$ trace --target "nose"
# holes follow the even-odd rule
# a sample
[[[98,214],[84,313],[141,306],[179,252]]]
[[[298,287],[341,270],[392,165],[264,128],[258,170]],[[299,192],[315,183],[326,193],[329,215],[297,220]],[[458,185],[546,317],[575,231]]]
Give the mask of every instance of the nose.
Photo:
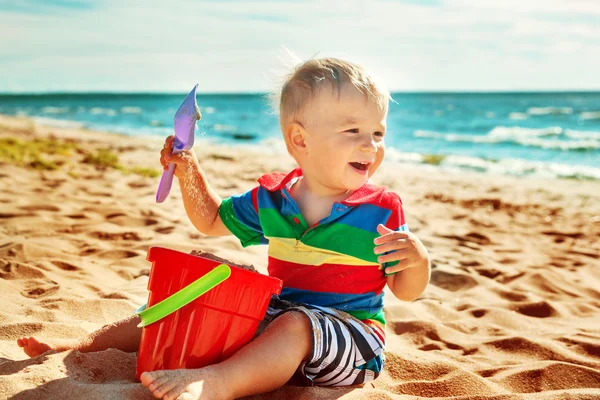
[[[377,150],[377,144],[372,136],[369,136],[362,141],[360,149],[364,152],[371,152],[375,153]]]

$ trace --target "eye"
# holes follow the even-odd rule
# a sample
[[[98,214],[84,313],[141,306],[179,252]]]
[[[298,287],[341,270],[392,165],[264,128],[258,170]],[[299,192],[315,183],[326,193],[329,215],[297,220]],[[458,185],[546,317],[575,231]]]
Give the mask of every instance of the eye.
[[[384,137],[385,134],[384,133],[380,131],[376,131],[375,133],[374,131],[374,135],[378,137]]]
[[[359,129],[357,128],[351,128],[353,129],[349,129],[344,132],[356,133],[359,133]]]

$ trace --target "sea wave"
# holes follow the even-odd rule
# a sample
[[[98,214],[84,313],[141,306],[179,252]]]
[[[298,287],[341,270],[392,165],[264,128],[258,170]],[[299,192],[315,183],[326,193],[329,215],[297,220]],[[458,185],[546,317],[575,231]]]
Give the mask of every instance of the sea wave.
[[[512,120],[524,120],[530,117],[535,117],[551,115],[570,115],[574,112],[573,108],[569,107],[529,107],[525,112],[519,111],[510,112],[507,117]]]
[[[528,118],[529,116],[528,114],[519,112],[512,112],[510,113],[509,114],[509,119],[516,120],[523,120]]]
[[[587,112],[582,112],[579,114],[579,118],[585,120],[591,120],[600,119],[600,111],[585,111]]]
[[[62,107],[46,106],[41,109],[41,112],[47,114],[65,114],[69,112],[69,107]]]
[[[580,131],[576,130],[566,129],[563,133],[568,137],[578,139],[584,139],[599,140],[600,142],[600,132],[596,131]]]
[[[533,128],[513,127],[509,127],[499,126],[492,129],[488,134],[490,137],[508,139],[518,139],[524,137],[537,137],[558,136],[563,133],[563,129],[557,126],[553,127],[543,128]]]
[[[235,132],[237,131],[237,127],[233,125],[219,124],[214,124],[212,127],[215,131],[220,132]]]
[[[573,113],[573,108],[569,107],[531,107],[527,109],[527,114],[532,115],[559,115],[561,114],[568,115]]]
[[[455,133],[443,133],[432,131],[428,131],[418,130],[414,132],[414,136],[441,140],[451,142],[466,142],[484,144],[511,143],[523,146],[535,147],[552,150],[573,151],[595,150],[600,149],[600,132],[588,131],[564,130],[559,127],[552,127],[536,129],[532,128],[514,127],[505,127],[502,126],[494,128],[485,135],[475,135]]]
[[[556,178],[563,178],[589,180],[600,180],[600,168],[588,166],[525,160],[523,159],[512,159],[490,160],[477,157],[453,155],[440,155],[435,157],[439,160],[436,166],[430,165],[431,168],[439,168],[458,172],[463,171],[468,171],[515,176],[526,176]],[[389,149],[386,156],[389,161],[410,164],[428,164],[431,156],[423,154],[406,152],[402,152],[395,149]]]
[[[124,106],[119,110],[124,114],[140,114],[142,113],[142,109],[140,107],[128,106]]]
[[[117,115],[117,111],[111,108],[94,107],[89,110],[89,112],[93,115],[100,115],[115,116]]]
[[[577,140],[573,141],[555,140],[548,140],[537,138],[528,138],[524,139],[519,139],[514,142],[525,146],[536,147],[545,149],[571,151],[572,150],[595,150],[600,149],[600,142],[593,140]]]

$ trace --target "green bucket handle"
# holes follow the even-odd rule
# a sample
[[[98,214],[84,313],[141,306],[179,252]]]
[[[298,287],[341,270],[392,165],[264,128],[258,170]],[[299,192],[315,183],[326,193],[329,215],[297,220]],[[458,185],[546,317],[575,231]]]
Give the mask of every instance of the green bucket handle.
[[[230,277],[231,273],[231,268],[225,264],[220,264],[212,270],[187,286],[160,302],[149,308],[145,308],[145,306],[140,307],[137,312],[141,319],[137,327],[145,327],[165,317],[186,305],[215,287]]]

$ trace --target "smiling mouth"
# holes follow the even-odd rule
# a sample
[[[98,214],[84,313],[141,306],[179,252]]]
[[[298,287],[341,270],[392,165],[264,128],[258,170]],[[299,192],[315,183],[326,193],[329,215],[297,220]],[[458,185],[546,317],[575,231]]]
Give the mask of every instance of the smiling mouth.
[[[355,162],[351,162],[350,165],[354,168],[361,171],[366,171],[368,168],[370,164],[371,163]]]

